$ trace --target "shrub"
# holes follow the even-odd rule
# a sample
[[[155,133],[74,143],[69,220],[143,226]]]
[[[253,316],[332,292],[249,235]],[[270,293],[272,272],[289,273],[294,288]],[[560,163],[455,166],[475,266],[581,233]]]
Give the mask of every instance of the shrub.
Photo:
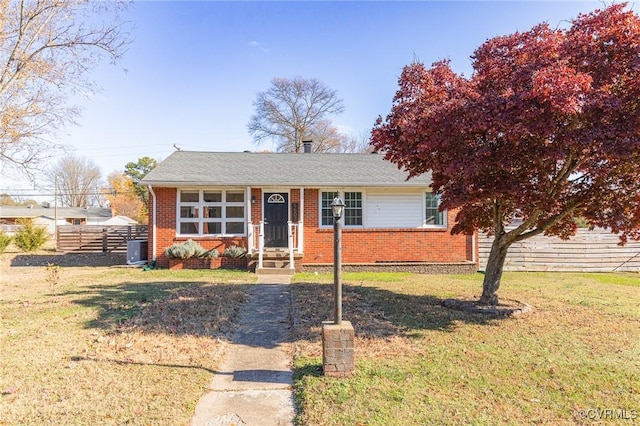
[[[245,248],[233,245],[225,249],[224,254],[225,257],[234,258],[239,258],[246,255],[247,251]]]
[[[50,285],[51,293],[56,295],[58,285],[60,278],[60,274],[62,267],[53,263],[47,263],[46,269],[47,271],[47,281]]]
[[[12,241],[12,237],[8,235],[3,231],[0,231],[0,254],[4,253],[4,252],[11,242]]]
[[[178,259],[199,258],[213,258],[218,257],[219,253],[215,249],[209,250],[204,249],[201,245],[190,239],[183,243],[176,243],[168,247],[165,251],[165,255],[170,258]]]
[[[201,257],[206,258],[218,258],[220,254],[215,248],[205,252],[205,254]]]
[[[48,241],[47,229],[41,226],[36,226],[31,219],[23,219],[17,223],[22,226],[16,233],[14,240],[15,245],[22,250],[26,252],[32,252],[42,247]]]

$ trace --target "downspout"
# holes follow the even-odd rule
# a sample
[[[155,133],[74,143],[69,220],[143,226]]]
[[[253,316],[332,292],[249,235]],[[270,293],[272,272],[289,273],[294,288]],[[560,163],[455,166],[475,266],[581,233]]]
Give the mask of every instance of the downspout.
[[[246,215],[247,220],[245,225],[247,228],[247,246],[249,254],[253,254],[254,250],[254,235],[253,230],[252,217],[251,186],[247,186],[246,189],[245,203]]]
[[[298,231],[298,253],[304,253],[304,194],[305,188],[301,186],[299,190],[300,192],[300,199]]]
[[[152,206],[152,238],[153,242],[152,247],[152,261],[156,261],[157,256],[157,252],[156,243],[157,239],[156,237],[157,233],[156,228],[157,230],[157,201],[155,192],[153,190],[152,185],[149,184],[148,187],[153,199]]]
[[[477,240],[476,236],[478,231],[474,231],[471,236],[471,242],[472,262],[477,266],[475,267],[479,268],[479,265],[478,260],[476,256],[477,254],[476,250]]]

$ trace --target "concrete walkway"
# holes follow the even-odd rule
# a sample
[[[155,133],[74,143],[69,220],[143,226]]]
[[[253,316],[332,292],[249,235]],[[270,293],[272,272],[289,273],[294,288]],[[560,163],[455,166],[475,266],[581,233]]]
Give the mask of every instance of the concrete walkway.
[[[260,276],[256,285],[251,288],[249,301],[243,305],[239,314],[239,326],[225,350],[223,360],[209,387],[209,391],[198,402],[190,426],[258,426],[277,426],[292,425],[295,413],[292,390],[292,380],[291,359],[279,346],[287,337],[291,324],[290,276]]]

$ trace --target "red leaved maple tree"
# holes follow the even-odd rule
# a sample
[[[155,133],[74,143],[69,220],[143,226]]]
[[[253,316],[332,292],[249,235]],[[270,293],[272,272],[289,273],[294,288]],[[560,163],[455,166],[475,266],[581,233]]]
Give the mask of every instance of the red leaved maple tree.
[[[390,113],[384,121],[380,116],[373,129],[371,144],[390,161],[407,170],[411,177],[431,172],[434,192],[441,194],[441,209],[458,209],[453,233],[471,233],[479,229],[494,234],[479,304],[498,304],[497,294],[508,249],[513,243],[542,233],[567,239],[576,233],[575,218],[582,217],[593,227],[606,227],[619,234],[623,244],[629,238],[640,238],[640,18],[621,3],[601,10],[579,15],[568,29],[553,29],[543,22],[528,31],[490,39],[477,49],[472,57],[474,71],[470,79],[455,73],[447,61],[436,62],[429,68],[418,62],[404,67]],[[506,228],[517,218],[517,226]]]

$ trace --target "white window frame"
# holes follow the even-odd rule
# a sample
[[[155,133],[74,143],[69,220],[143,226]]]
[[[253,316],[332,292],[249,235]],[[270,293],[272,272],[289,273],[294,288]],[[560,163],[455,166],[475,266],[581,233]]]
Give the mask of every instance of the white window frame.
[[[442,224],[427,224],[427,208],[433,209],[433,207],[427,207],[427,195],[430,194],[438,199],[438,208],[440,204],[440,195],[435,194],[431,191],[425,191],[423,194],[423,226],[427,228],[448,228],[447,219],[447,210],[438,211],[442,216]]]
[[[245,188],[206,188],[202,189],[188,188],[178,188],[176,196],[176,235],[180,237],[209,237],[214,238],[232,236],[247,236],[247,192]],[[221,212],[219,220],[206,220],[203,214],[205,207],[219,207]],[[220,223],[221,229],[221,233],[203,233],[204,222]],[[243,207],[243,218],[227,218],[227,207]],[[182,192],[198,192],[198,202],[180,202]],[[204,192],[221,192],[221,202],[204,202]],[[198,227],[198,233],[181,233],[181,225],[184,223],[196,223]],[[192,218],[181,218],[181,207],[188,207],[195,208],[197,212],[196,217]],[[230,233],[226,232],[228,223],[243,223],[243,233]],[[227,202],[227,193],[243,193],[242,201]]]
[[[319,215],[318,219],[319,227],[322,228],[329,228],[333,227],[333,220],[331,224],[323,224],[323,212],[322,197],[323,193],[333,193],[337,192],[339,197],[346,203],[345,198],[345,193],[350,192],[355,192],[361,194],[361,202],[362,204],[360,208],[361,212],[361,224],[355,225],[346,225],[344,220],[346,211],[346,207],[342,217],[343,219],[342,223],[343,227],[348,228],[364,228],[365,226],[364,219],[365,221],[365,213],[366,195],[364,190],[358,189],[346,189],[338,190],[320,189],[318,196],[319,197],[318,202],[318,215]]]

